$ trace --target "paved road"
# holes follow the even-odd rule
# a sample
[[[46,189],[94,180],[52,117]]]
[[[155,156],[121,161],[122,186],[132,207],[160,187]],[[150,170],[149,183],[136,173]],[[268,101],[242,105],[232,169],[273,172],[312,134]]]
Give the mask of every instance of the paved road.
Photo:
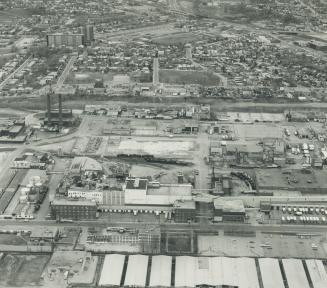
[[[109,226],[114,227],[118,227],[135,228],[141,230],[151,229],[156,227],[160,227],[162,231],[188,231],[193,230],[194,232],[203,233],[216,232],[222,230],[224,230],[257,231],[265,233],[277,233],[313,234],[325,234],[327,230],[325,226],[285,225],[281,225],[261,224],[255,225],[232,223],[219,223],[215,224],[205,223],[207,224],[199,223],[188,224],[180,223],[166,223],[144,222],[137,222],[133,221],[129,222],[122,222],[116,223],[118,221],[110,222],[110,219],[99,219],[96,221],[81,221],[62,223],[57,223],[52,220],[33,220],[28,222],[15,220],[0,220],[0,226],[11,226],[24,227],[28,228],[28,226],[55,226],[62,227],[66,226],[95,227],[105,227]]]
[[[56,84],[56,88],[54,89],[60,90],[60,89],[64,83],[66,79],[69,74],[69,73],[77,58],[77,56],[73,55],[69,60],[64,70],[61,75],[58,79],[57,83]]]
[[[29,56],[19,67],[5,78],[0,84],[0,90],[2,90],[5,85],[14,77],[14,75],[22,71],[30,62],[32,58],[32,56]]]

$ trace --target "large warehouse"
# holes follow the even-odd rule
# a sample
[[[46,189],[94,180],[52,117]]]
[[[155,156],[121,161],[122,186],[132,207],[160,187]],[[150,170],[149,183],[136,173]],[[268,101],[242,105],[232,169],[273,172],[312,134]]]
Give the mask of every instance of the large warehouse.
[[[281,260],[269,258],[262,258],[258,259],[242,257],[238,258],[224,257],[202,257],[180,256],[175,257],[158,255],[154,256],[140,255],[132,255],[128,256],[117,254],[105,255],[105,257],[99,282],[99,287],[189,287],[210,286],[232,288],[311,288],[327,288],[327,279],[326,268],[321,260],[311,260],[285,259]],[[308,285],[312,282],[312,286]]]

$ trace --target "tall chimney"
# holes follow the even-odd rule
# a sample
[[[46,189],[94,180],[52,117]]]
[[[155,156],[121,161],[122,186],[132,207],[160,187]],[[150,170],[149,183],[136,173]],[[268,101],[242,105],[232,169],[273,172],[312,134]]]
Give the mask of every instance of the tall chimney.
[[[59,129],[61,129],[63,125],[62,112],[62,95],[60,94],[58,95],[59,109]]]
[[[153,86],[157,86],[159,83],[159,67],[158,52],[156,52],[156,54],[153,60]]]
[[[50,91],[47,95],[47,114],[48,122],[48,126],[50,126],[51,122],[51,96]]]

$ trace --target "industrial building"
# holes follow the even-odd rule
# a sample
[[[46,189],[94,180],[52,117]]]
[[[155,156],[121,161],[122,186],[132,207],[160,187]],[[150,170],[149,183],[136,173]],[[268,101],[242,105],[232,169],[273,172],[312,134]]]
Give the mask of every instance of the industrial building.
[[[105,256],[99,282],[99,287],[125,287],[129,286],[138,287],[193,287],[208,286],[212,287],[257,288],[283,288],[287,287],[292,288],[307,288],[311,287],[316,288],[323,288],[327,287],[327,274],[323,262],[319,260],[281,259],[263,258],[257,259],[258,265],[256,263],[256,259],[244,257],[235,258],[225,257],[202,257],[180,256],[175,257],[159,255],[154,256],[138,255],[132,255],[128,256],[117,254],[110,254]],[[313,286],[309,286],[309,276]],[[305,268],[308,271],[308,277],[306,273]],[[288,283],[286,287],[284,283]]]
[[[72,126],[74,118],[73,119],[73,114],[71,109],[63,109],[62,104],[62,95],[60,94],[56,95],[53,93],[48,93],[46,99],[47,100],[46,105],[46,110],[45,115],[43,121],[44,126],[52,127],[56,126],[60,129],[63,127],[68,127]],[[58,109],[52,107],[52,101],[55,96],[59,97],[58,98]]]
[[[159,206],[172,206],[176,201],[180,200],[184,201],[188,201],[192,200],[192,184],[162,184],[158,182],[151,182],[147,179],[139,178],[127,178],[124,189],[125,197],[125,205],[144,205]]]
[[[86,188],[75,187],[71,187],[73,188],[68,189],[67,194],[68,198],[80,199],[91,200],[89,201],[94,201],[98,204],[103,204],[103,192],[99,190],[90,190]]]
[[[242,200],[231,200],[220,198],[216,198],[218,199],[214,199],[214,215],[215,221],[229,221],[244,222],[246,216],[244,204]]]
[[[97,206],[96,202],[87,200],[82,200],[62,199],[58,198],[53,200],[50,205],[51,207],[51,215],[53,219],[66,219],[79,220],[96,219],[97,213]]]
[[[59,47],[63,46],[76,48],[84,43],[84,35],[82,34],[69,34],[59,33],[55,33],[53,34],[49,34],[46,36],[47,46],[50,47]]]

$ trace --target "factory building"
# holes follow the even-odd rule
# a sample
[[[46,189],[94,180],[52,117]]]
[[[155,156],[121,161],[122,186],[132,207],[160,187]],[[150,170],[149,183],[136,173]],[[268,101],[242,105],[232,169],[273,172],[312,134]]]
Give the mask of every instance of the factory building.
[[[99,204],[103,204],[103,192],[98,190],[90,190],[83,188],[75,187],[70,188],[72,189],[68,189],[67,193],[68,198],[83,199],[87,200],[94,201]]]
[[[54,34],[49,34],[46,36],[47,46],[50,47],[59,47],[63,46],[76,48],[84,43],[84,35],[82,34],[68,34],[60,33],[56,33]]]
[[[96,219],[97,211],[97,206],[96,202],[87,200],[80,200],[58,199],[54,199],[51,203],[51,215],[53,219],[62,219],[83,220],[87,220]]]
[[[184,201],[188,201],[192,200],[192,184],[162,184],[158,182],[149,182],[148,179],[138,178],[127,178],[124,189],[125,197],[125,205],[162,206],[173,206],[175,202],[179,200]]]
[[[74,118],[73,119],[73,114],[71,109],[63,109],[62,106],[62,96],[60,93],[58,96],[58,109],[53,109],[51,101],[52,99],[55,95],[54,93],[48,93],[46,99],[47,99],[45,116],[43,121],[44,125],[49,127],[58,126],[59,129],[63,127],[67,127],[72,126]]]
[[[216,222],[225,221],[244,222],[246,216],[244,204],[242,200],[226,200],[222,198],[216,198],[218,199],[214,199],[214,218]]]

